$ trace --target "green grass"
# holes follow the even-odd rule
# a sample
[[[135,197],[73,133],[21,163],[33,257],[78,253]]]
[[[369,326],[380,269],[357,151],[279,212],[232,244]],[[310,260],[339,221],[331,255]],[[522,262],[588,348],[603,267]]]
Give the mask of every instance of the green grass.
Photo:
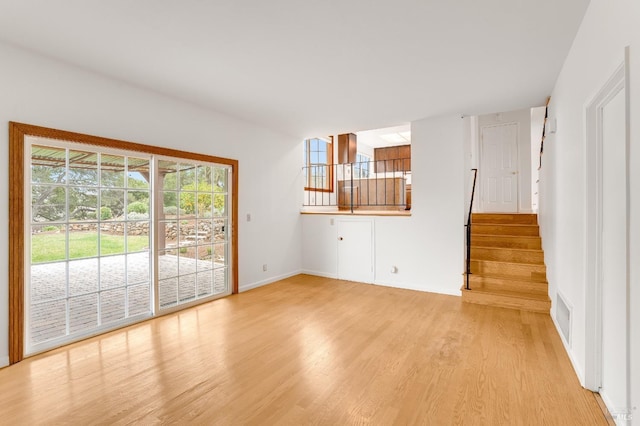
[[[33,235],[31,241],[32,263],[39,263],[48,262],[66,259],[66,255],[65,232],[60,233],[44,234],[39,234]],[[73,259],[89,257],[98,255],[97,233],[88,232],[71,232],[69,235],[69,259]],[[110,235],[103,234],[101,237],[101,255],[117,254],[125,252],[124,236]],[[149,236],[127,236],[128,251],[133,252],[140,251],[148,246],[149,242]]]

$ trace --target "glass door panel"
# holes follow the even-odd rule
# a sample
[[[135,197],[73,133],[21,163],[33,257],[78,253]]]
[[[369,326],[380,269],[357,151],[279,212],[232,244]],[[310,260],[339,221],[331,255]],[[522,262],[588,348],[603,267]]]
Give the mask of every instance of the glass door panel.
[[[159,252],[158,271],[159,279],[158,284],[159,304],[160,308],[168,308],[217,295],[230,294],[230,289],[226,276],[227,258],[225,249],[218,248],[216,243],[228,245],[227,191],[228,167],[179,160],[161,159],[158,163],[158,180],[161,191],[157,198],[163,202],[158,210],[162,216],[159,223],[157,239]],[[216,285],[216,269],[219,277]]]
[[[27,146],[30,153],[29,166],[31,187],[29,251],[31,260],[25,292],[27,331],[26,353],[31,353],[62,344],[132,320],[132,316],[151,315],[150,210],[150,188],[148,180],[150,160],[104,152],[70,143],[43,139]]]

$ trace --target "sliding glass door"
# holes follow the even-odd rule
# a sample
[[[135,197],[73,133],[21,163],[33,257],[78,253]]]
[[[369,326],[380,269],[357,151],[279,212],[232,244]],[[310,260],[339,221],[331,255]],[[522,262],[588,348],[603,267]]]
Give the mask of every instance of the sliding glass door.
[[[230,294],[229,265],[229,166],[120,150],[43,138],[28,137],[25,142],[25,194],[30,194],[30,202],[25,202],[25,289],[25,350],[28,355],[153,316],[161,310],[175,309]]]

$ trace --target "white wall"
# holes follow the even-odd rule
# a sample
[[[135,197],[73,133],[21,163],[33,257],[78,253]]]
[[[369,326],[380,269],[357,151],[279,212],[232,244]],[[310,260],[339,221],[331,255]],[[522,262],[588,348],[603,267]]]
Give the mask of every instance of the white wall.
[[[518,123],[518,208],[519,212],[524,213],[531,212],[531,113],[530,108],[516,111],[503,112],[478,116],[478,133],[477,138],[478,144],[481,144],[480,137],[482,133],[482,127],[500,124],[514,123]],[[482,196],[481,180],[479,178],[478,185],[480,192],[480,196]],[[480,199],[478,199],[478,206],[482,205]],[[476,151],[480,157],[480,148]],[[477,161],[481,169],[480,158]],[[481,170],[478,171],[480,176]]]
[[[446,116],[412,122],[412,208],[410,217],[374,217],[374,283],[389,286],[458,295],[461,287],[464,256],[464,182],[463,121],[459,116]],[[320,215],[303,215],[303,269],[310,273],[332,277],[337,276],[337,242],[336,225],[331,225],[332,216]],[[392,265],[398,268],[397,273],[391,273]]]
[[[531,109],[531,190],[531,203],[533,212],[538,212],[538,198],[539,192],[538,183],[539,175],[538,170],[540,162],[540,150],[542,139],[542,134],[544,125],[545,107],[536,107]]]
[[[592,0],[552,94],[549,117],[557,119],[557,133],[547,137],[541,175],[540,218],[551,300],[555,301],[556,293],[561,292],[573,307],[572,338],[569,353],[580,379],[584,384],[585,370],[585,288],[585,248],[586,162],[585,107],[623,61],[625,46],[631,46],[631,91],[630,210],[631,319],[630,323],[631,347],[631,407],[638,407],[634,412],[635,424],[640,424],[640,307],[640,110],[638,104],[640,93],[640,26],[638,22],[640,7],[636,0]],[[555,305],[552,310],[555,316]]]
[[[359,154],[368,155],[371,160],[369,161],[374,161],[374,157],[375,151],[373,147],[365,143],[358,140],[357,143],[357,151]]]
[[[0,215],[5,232],[0,232],[0,367],[8,363],[8,221],[8,121],[14,121],[43,126],[232,158],[239,160],[240,181],[239,216],[239,285],[242,290],[298,272],[301,264],[301,230],[299,210],[301,204],[300,139],[255,126],[230,117],[203,109],[29,53],[0,43],[0,94],[0,169],[5,174],[0,183],[0,200],[4,200]],[[252,214],[252,222],[246,222],[246,213]],[[261,270],[264,263],[269,265],[268,273]]]
[[[479,169],[478,138],[478,116],[466,116],[463,118],[464,134],[464,154],[465,160],[464,165],[465,201],[464,199],[465,213],[465,221],[467,220],[472,194],[474,195],[473,207],[472,212],[476,213],[481,211],[480,206],[480,195],[479,188],[480,182],[478,174],[475,186],[475,194],[473,194],[474,186],[474,173],[472,169]]]
[[[631,406],[634,407],[635,424],[640,423],[637,419],[640,415],[640,354],[640,295],[640,168],[640,108],[638,104],[640,97],[640,48],[640,31],[636,21],[634,26],[629,25],[627,29],[630,33],[631,43],[630,59],[631,75],[630,97],[631,101],[630,116],[630,137],[631,152],[629,164],[631,193],[630,204],[631,219],[630,230],[630,280],[631,284],[630,293],[630,346]],[[629,1],[630,5],[628,11],[630,17],[640,17],[640,2]]]

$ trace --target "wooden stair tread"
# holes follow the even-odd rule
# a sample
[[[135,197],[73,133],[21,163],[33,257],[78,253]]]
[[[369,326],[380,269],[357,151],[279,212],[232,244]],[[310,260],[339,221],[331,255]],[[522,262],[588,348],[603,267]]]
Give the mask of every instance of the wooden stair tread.
[[[488,274],[509,276],[515,279],[528,280],[533,279],[536,281],[546,280],[546,267],[544,263],[532,263],[510,262],[491,260],[481,260],[472,258],[470,262],[471,270],[472,274],[477,275],[483,275]]]
[[[524,266],[546,266],[543,264],[536,264],[517,262],[502,261],[494,260],[490,260],[478,259],[472,258],[471,261],[474,262],[485,262],[495,264],[515,265]]]
[[[500,283],[508,283],[505,287],[517,288],[521,285],[525,288],[534,288],[545,291],[548,289],[548,284],[546,280],[538,279],[533,279],[521,277],[502,274],[481,274],[475,273],[469,275],[469,281],[471,285],[475,285],[481,287],[484,285],[488,285],[492,287],[501,287]],[[463,281],[466,285],[466,274],[463,274]]]
[[[520,293],[544,296],[548,296],[548,286],[545,284],[532,282],[526,283],[519,283],[515,284],[502,282],[498,283],[484,282],[486,281],[479,282],[470,280],[470,290],[488,293],[492,293],[495,291],[511,291]],[[466,290],[466,282],[463,280],[463,286]]]
[[[551,302],[547,294],[534,294],[530,293],[513,291],[509,290],[500,290],[492,289],[493,290],[480,289],[482,288],[466,290],[463,285],[462,289],[463,291],[494,295],[499,296],[504,296],[512,298],[525,299],[531,300],[546,301]]]
[[[535,237],[539,236],[539,225],[524,224],[482,223],[472,223],[471,230],[472,235],[491,235],[514,236],[519,236],[521,235]]]
[[[471,246],[471,256],[472,260],[488,260],[526,264],[531,265],[544,265],[544,253],[542,250],[534,249],[495,247]]]
[[[519,235],[491,234],[477,234],[479,235],[475,235],[475,237],[480,237],[478,236],[485,237],[507,238],[508,238],[516,240],[519,239],[539,239],[542,237],[538,236]],[[472,244],[473,242],[473,237],[472,239]]]
[[[505,293],[485,292],[477,290],[466,290],[462,288],[462,299],[465,303],[526,311],[535,312],[548,315],[551,307],[551,302],[545,294],[540,297],[534,298],[510,295]]]
[[[506,276],[489,276],[469,274],[469,286],[471,290],[482,290],[490,292],[493,290],[501,290],[548,295],[548,284],[546,281]],[[467,285],[467,278],[463,274],[463,287]]]
[[[537,224],[537,215],[535,214],[500,213],[472,213],[472,222],[479,223],[498,223],[502,224],[511,223],[518,224],[516,223],[525,224]]]
[[[532,252],[543,253],[543,249],[533,249],[505,247],[485,246],[480,245],[476,246],[472,246],[472,248],[476,248],[492,250],[507,250],[511,251],[528,252]]]
[[[479,216],[528,216],[530,217],[537,216],[537,213],[530,213],[510,212],[472,212],[472,215]]]
[[[532,279],[527,279],[520,277],[509,275],[504,274],[480,273],[471,273],[470,278],[476,277],[479,278],[486,278],[500,280],[507,280],[516,282],[531,283],[548,284],[547,280],[541,280],[530,278]],[[467,274],[463,274],[463,276]]]
[[[511,248],[521,248],[537,250],[542,250],[541,236],[524,236],[506,235],[484,234],[473,233],[471,241],[471,248],[480,247]]]
[[[538,224],[516,223],[509,223],[487,222],[473,222],[473,220],[472,219],[471,225],[492,225],[504,227],[539,227],[539,225]]]

